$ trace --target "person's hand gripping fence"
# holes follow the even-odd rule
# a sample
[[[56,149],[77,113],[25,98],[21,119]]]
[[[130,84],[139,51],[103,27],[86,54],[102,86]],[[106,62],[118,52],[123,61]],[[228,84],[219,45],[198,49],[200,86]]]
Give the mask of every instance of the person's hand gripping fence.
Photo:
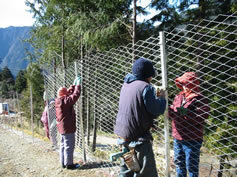
[[[184,116],[188,113],[188,109],[183,107],[178,107],[180,108],[177,108],[178,113],[182,116]]]

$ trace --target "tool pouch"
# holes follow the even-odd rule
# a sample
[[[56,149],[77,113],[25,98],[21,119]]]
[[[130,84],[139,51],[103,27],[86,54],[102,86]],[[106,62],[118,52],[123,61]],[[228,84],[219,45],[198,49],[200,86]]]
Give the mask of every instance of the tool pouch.
[[[123,158],[127,167],[131,170],[135,172],[141,171],[140,170],[140,166],[137,159],[136,154],[134,150],[135,149],[131,149],[130,151],[122,155]]]

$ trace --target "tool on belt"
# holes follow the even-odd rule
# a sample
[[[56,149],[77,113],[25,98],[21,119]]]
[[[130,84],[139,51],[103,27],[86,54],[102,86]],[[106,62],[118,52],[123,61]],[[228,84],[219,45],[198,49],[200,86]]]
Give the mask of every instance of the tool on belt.
[[[117,160],[119,157],[123,158],[126,165],[129,169],[135,172],[141,171],[139,170],[141,169],[137,159],[136,153],[134,148],[131,148],[129,149],[125,147],[123,147],[122,151],[117,153],[114,153],[110,155],[110,159],[112,162]]]
[[[110,154],[110,160],[111,162],[115,161],[119,158],[123,156],[122,155],[130,151],[129,150],[129,149],[125,147],[124,147],[121,149],[123,150],[117,153]]]
[[[122,157],[124,160],[127,167],[131,170],[135,172],[139,172],[140,170],[141,169],[139,164],[138,161],[135,150],[134,149],[133,147],[131,150],[130,148],[130,151],[122,155]]]

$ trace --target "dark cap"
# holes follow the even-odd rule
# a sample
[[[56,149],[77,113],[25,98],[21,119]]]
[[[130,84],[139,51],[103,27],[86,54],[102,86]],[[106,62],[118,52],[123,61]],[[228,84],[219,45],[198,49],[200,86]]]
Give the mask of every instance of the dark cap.
[[[133,65],[132,70],[133,75],[134,75],[139,78],[141,79],[145,79],[151,77],[151,76],[154,77],[155,75],[155,70],[151,61],[148,60],[143,58],[140,58],[136,60]]]

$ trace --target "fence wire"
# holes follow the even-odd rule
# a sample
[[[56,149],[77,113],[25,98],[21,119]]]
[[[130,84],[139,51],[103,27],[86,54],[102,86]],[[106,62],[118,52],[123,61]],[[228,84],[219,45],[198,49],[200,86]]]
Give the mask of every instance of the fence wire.
[[[203,147],[201,150],[201,165],[204,164],[211,166],[210,173],[216,176],[221,174],[224,176],[236,175],[236,146],[237,142],[236,113],[236,102],[237,98],[236,91],[236,63],[237,65],[236,54],[236,33],[237,26],[236,19],[236,15],[228,16],[221,15],[212,20],[204,20],[198,24],[190,24],[184,27],[180,27],[170,32],[166,32],[168,61],[167,65],[169,89],[169,104],[174,99],[174,95],[178,92],[177,88],[174,84],[174,79],[186,72],[195,71],[199,76],[201,92],[208,101],[211,108],[210,114],[205,126]]]
[[[165,47],[167,56],[161,56],[161,48],[160,37],[152,37],[143,41],[138,41],[135,45],[135,52],[132,45],[121,47],[102,53],[97,53],[86,56],[65,70],[57,69],[56,73],[51,73],[45,74],[45,87],[47,92],[48,100],[55,99],[58,88],[64,86],[69,87],[77,75],[80,75],[82,80],[82,93],[80,99],[75,107],[77,118],[76,145],[76,151],[82,157],[84,161],[92,162],[116,176],[119,170],[118,162],[113,163],[109,161],[109,154],[119,151],[116,141],[116,135],[112,134],[118,109],[119,96],[125,74],[130,73],[134,59],[142,57],[151,60],[158,72],[157,76],[152,80],[152,84],[158,86],[162,86],[161,57],[167,58],[167,62],[166,75],[168,83],[168,106],[170,107],[175,97],[180,91],[175,85],[174,80],[186,72],[196,72],[200,81],[200,87],[202,95],[207,99],[211,110],[208,117],[205,121],[204,130],[204,139],[201,151],[199,170],[200,176],[235,176],[237,163],[237,140],[236,105],[237,95],[236,66],[237,62],[236,57],[236,25],[237,27],[236,15],[220,15],[210,20],[204,20],[197,24],[184,25],[176,28],[172,31],[164,32],[166,39]],[[165,125],[164,116],[159,116],[155,122],[155,128],[151,130],[154,138],[153,147],[159,176],[175,176],[174,154],[173,139],[171,136],[171,123]],[[50,125],[55,119],[55,109],[49,109],[49,119]],[[58,137],[57,131],[50,131],[50,137]],[[165,146],[166,136],[170,134],[168,140],[169,146]],[[198,128],[193,125],[188,125],[194,129]]]

